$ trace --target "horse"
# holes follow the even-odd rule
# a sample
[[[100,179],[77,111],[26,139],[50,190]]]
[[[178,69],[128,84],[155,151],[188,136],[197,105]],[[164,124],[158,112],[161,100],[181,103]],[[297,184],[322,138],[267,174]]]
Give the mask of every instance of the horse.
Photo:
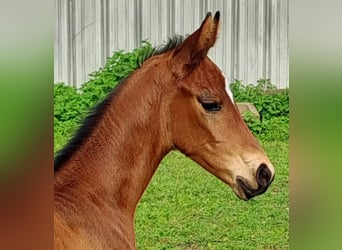
[[[209,49],[214,46],[218,32],[220,13],[216,12],[213,18],[209,12],[198,29],[184,39],[173,38],[163,47],[157,48],[143,61],[141,65],[115,88],[108,95],[101,103],[97,105],[85,120],[76,134],[55,158],[54,209],[54,249],[136,249],[134,229],[134,214],[138,203],[163,157],[172,150],[178,150],[227,184],[239,198],[246,201],[265,192],[273,180],[275,173],[274,167],[261,147],[246,125],[238,110],[225,75],[207,55]]]

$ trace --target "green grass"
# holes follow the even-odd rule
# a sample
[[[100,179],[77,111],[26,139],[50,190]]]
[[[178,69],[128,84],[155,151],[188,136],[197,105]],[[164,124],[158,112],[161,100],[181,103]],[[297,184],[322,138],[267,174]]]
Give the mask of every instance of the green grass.
[[[247,202],[240,200],[227,185],[178,152],[172,152],[163,160],[139,204],[136,212],[135,225],[138,249],[289,249],[289,202],[288,179],[288,144],[283,142],[264,142],[263,145],[276,169],[276,178],[266,193]]]

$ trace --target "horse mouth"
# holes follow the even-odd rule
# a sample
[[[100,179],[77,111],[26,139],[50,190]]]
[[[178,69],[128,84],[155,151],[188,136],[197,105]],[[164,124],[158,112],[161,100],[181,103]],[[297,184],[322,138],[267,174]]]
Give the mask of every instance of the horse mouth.
[[[246,181],[245,181],[240,177],[237,178],[237,183],[239,187],[239,188],[242,192],[242,196],[241,194],[240,198],[246,201],[254,197],[255,196],[262,194],[267,191],[268,186],[261,186],[259,185],[257,189],[254,189],[250,187]]]

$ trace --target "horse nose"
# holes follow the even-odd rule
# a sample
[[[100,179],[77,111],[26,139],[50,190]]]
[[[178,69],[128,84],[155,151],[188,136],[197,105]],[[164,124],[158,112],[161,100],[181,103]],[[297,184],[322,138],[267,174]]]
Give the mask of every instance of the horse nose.
[[[260,187],[265,187],[269,186],[272,181],[273,181],[273,177],[271,172],[269,168],[268,168],[266,164],[262,163],[257,170],[256,174],[256,178],[258,183]]]

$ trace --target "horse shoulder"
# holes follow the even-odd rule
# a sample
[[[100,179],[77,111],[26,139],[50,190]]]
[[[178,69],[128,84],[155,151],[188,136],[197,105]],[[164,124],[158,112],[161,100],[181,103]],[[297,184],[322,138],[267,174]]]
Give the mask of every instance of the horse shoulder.
[[[65,220],[56,212],[54,215],[54,249],[58,250],[61,249],[73,249],[77,250],[104,249],[132,250],[136,249],[135,246],[135,242],[128,238],[126,230],[122,230],[122,227],[117,227],[122,223],[117,223],[116,220],[105,223],[109,227],[107,233],[101,234],[104,232],[96,227],[98,226],[94,224],[94,230],[98,232],[96,234],[81,229],[81,226],[76,228],[71,228]]]

